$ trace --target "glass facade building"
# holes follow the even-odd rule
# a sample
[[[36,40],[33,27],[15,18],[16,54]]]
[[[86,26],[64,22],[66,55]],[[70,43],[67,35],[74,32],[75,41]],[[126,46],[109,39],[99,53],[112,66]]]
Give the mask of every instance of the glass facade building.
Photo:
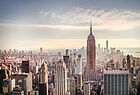
[[[130,80],[128,79],[130,79],[129,75],[130,76],[128,71],[123,71],[117,70],[109,71],[111,70],[107,71],[104,71],[104,95],[129,95],[129,88]]]

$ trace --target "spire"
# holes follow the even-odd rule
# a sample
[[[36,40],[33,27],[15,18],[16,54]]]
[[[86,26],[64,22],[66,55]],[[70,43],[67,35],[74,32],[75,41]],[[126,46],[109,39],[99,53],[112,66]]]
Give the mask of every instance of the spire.
[[[92,34],[92,21],[90,19],[90,34]]]

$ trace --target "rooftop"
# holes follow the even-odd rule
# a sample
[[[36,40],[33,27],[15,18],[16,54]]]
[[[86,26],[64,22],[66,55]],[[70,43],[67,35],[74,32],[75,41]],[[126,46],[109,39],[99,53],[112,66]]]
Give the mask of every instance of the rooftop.
[[[104,74],[129,74],[129,71],[127,70],[104,70]]]

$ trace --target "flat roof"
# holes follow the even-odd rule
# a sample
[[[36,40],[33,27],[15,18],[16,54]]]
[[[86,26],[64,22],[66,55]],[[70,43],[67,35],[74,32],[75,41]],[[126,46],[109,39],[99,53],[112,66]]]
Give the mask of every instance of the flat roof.
[[[130,74],[129,71],[130,70],[104,70],[103,74]]]

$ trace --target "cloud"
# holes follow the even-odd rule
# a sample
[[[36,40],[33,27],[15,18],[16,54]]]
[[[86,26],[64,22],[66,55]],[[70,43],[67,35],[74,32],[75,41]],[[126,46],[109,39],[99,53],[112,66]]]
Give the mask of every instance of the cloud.
[[[104,10],[90,9],[80,8],[74,7],[76,8],[71,8],[71,9],[65,12],[47,11],[41,11],[39,12],[40,18],[37,19],[43,20],[42,19],[48,23],[39,23],[34,24],[30,23],[23,23],[15,21],[10,21],[6,23],[2,23],[5,21],[0,21],[1,22],[0,25],[10,25],[26,27],[32,27],[43,28],[52,29],[69,30],[88,30],[89,28],[89,23],[90,19],[92,19],[94,30],[102,30],[115,31],[135,29],[140,27],[140,10],[122,10],[118,9]],[[49,21],[51,22],[48,22]]]
[[[18,24],[20,23],[0,23],[1,28],[2,27],[6,27],[4,26],[9,27],[14,27],[18,28],[16,27],[20,28],[18,27],[27,28],[32,28],[30,27],[35,28],[41,28],[44,29],[42,28],[53,29],[66,30],[86,30],[90,27],[88,26],[78,26],[70,25],[56,24],[51,25],[53,24],[36,24],[22,23]]]
[[[53,11],[46,11],[48,12],[42,11],[40,14],[47,18],[45,19],[52,19],[56,22],[58,22],[62,24],[75,25],[79,25],[84,26],[89,24],[89,20],[92,19],[95,29],[100,30],[109,30],[113,31],[124,30],[132,29],[136,28],[140,26],[140,10],[134,10],[136,11],[130,10],[122,10],[118,9],[104,10],[89,9],[79,8],[72,8],[72,9],[66,12],[62,13],[57,12]]]
[[[117,9],[105,10],[89,9],[81,8],[72,8],[69,10],[64,12],[60,12],[60,10],[56,11],[40,11],[39,14],[38,19],[34,19],[33,23],[27,21],[9,20],[0,20],[0,40],[3,39],[8,39],[29,40],[40,39],[44,38],[53,39],[82,39],[86,38],[89,32],[89,21],[92,17],[94,36],[98,39],[102,38],[107,39],[111,38],[116,39],[139,39],[140,21],[140,10],[121,10]],[[46,23],[37,23],[36,20],[42,22],[42,18]]]

